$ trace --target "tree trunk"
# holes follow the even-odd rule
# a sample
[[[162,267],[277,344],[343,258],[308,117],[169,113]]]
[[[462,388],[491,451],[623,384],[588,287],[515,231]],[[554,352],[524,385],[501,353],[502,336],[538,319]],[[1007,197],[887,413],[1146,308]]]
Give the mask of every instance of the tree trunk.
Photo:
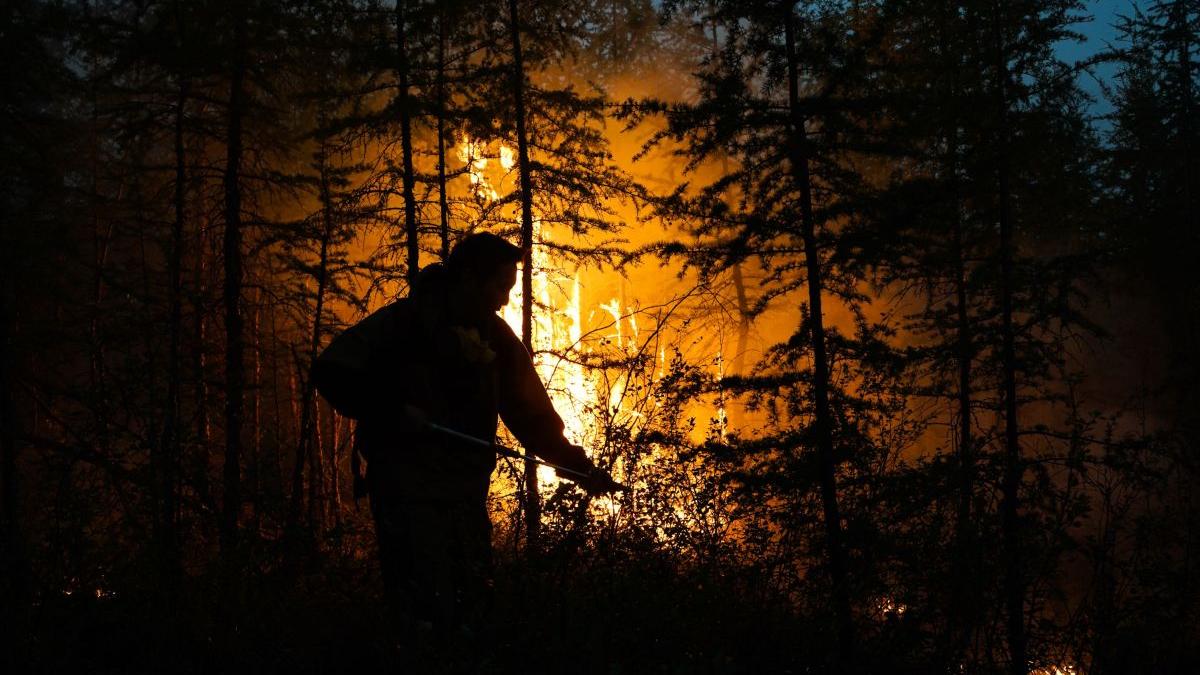
[[[310,337],[307,362],[310,369],[320,352],[324,303],[328,282],[329,249],[336,217],[332,201],[326,142],[322,139],[318,152],[319,193],[322,228],[316,277],[315,313]],[[315,396],[315,389],[310,377],[302,376],[301,412],[292,482],[292,495],[289,522],[292,526],[297,525],[303,509],[303,478],[304,464],[313,452],[313,436]],[[319,474],[310,474],[310,482],[321,480]]]
[[[404,201],[405,228],[407,251],[407,266],[406,277],[411,288],[414,284],[419,270],[419,236],[416,212],[411,125],[412,114],[409,87],[409,65],[406,35],[406,20],[407,0],[398,0],[396,7],[397,71],[398,87],[398,98],[401,132],[402,174],[402,194]]]
[[[11,289],[8,268],[0,268],[0,488],[2,492],[3,520],[3,551],[0,558],[10,586],[4,590],[6,611],[24,607],[28,600],[29,570],[25,556],[24,538],[21,528],[19,489],[20,485],[17,467],[18,439],[16,402],[14,397],[15,385],[15,310],[9,299],[16,296],[15,289]]]
[[[211,432],[210,428],[207,368],[207,316],[209,239],[206,234],[206,227],[198,221],[196,229],[196,238],[192,302],[193,322],[193,392],[195,409],[196,455],[190,460],[193,465],[195,490],[200,504],[211,513],[215,507],[209,480],[210,448]]]
[[[733,374],[740,375],[746,375],[746,353],[748,349],[750,327],[751,323],[749,303],[743,274],[741,261],[734,263],[731,271],[737,305],[738,317],[736,349],[732,363]]]
[[[532,334],[532,310],[533,306],[532,267],[533,228],[531,175],[526,124],[525,91],[525,77],[517,0],[509,0],[510,30],[512,45],[512,79],[518,160],[521,212],[520,245],[525,253],[521,278],[522,300],[522,342],[532,356],[533,351]],[[528,551],[537,551],[539,547],[541,506],[536,467],[532,462],[526,462],[524,468],[527,540]]]
[[[88,197],[93,243],[92,309],[89,321],[90,386],[89,390],[90,402],[96,427],[96,444],[104,453],[108,451],[109,403],[104,332],[101,323],[106,288],[105,279],[105,270],[112,240],[115,224],[110,222],[106,233],[102,221],[99,176],[101,162],[99,133],[100,123],[98,84],[93,72],[90,76],[91,119],[90,166],[90,188]],[[90,15],[90,7],[85,4],[85,11]],[[99,68],[94,64],[90,64],[90,68]]]
[[[178,570],[178,550],[176,485],[180,455],[180,396],[182,375],[181,352],[182,322],[182,268],[187,171],[184,137],[184,118],[190,83],[186,76],[181,76],[177,93],[174,126],[175,181],[174,190],[174,216],[172,224],[170,249],[168,253],[168,285],[169,301],[168,320],[169,344],[166,412],[156,472],[159,479],[159,557],[160,571],[169,593],[173,592]]]
[[[312,432],[312,447],[308,455],[310,478],[308,486],[309,493],[308,510],[308,516],[310,528],[313,534],[319,540],[324,528],[323,483],[324,479],[323,466],[324,439],[322,413],[320,402],[314,398],[311,403],[313,417]]]
[[[227,154],[224,180],[225,226],[223,245],[224,263],[223,299],[225,318],[226,347],[225,360],[226,399],[225,406],[226,446],[224,462],[224,496],[220,535],[222,554],[228,558],[233,555],[238,543],[238,523],[241,505],[240,465],[241,461],[244,395],[244,331],[241,302],[243,272],[242,267],[241,196],[240,178],[242,157],[242,136],[246,38],[244,8],[241,3],[234,3],[234,39],[227,130]]]
[[[748,346],[751,319],[741,260],[734,262],[731,271],[731,275],[734,286],[738,313],[737,340],[732,367],[733,373],[737,375],[746,375],[746,353]],[[708,5],[709,14],[711,19],[711,49],[710,57],[716,59],[720,57],[719,35],[715,4],[710,1]],[[729,175],[728,158],[723,151],[721,157],[721,175]],[[730,201],[726,195],[726,202]]]
[[[953,226],[954,288],[957,307],[955,318],[956,337],[955,352],[958,379],[957,396],[957,450],[959,489],[955,534],[956,539],[954,621],[959,636],[955,647],[956,657],[961,656],[974,628],[975,613],[974,596],[971,586],[974,582],[976,566],[974,558],[976,530],[972,512],[974,497],[975,456],[972,422],[972,388],[974,348],[967,303],[965,255],[961,217],[958,213],[958,199],[956,191],[953,206],[955,212]]]
[[[1009,78],[1007,48],[1004,35],[1004,11],[998,7],[993,7],[996,24],[993,29],[995,39],[996,99],[997,203],[1000,244],[1001,357],[1004,428],[1004,471],[1002,481],[1001,525],[1002,535],[1007,638],[1010,658],[1009,671],[1012,675],[1025,675],[1028,669],[1024,623],[1024,585],[1019,512],[1023,466],[1020,452],[1017,395],[1013,288],[1014,278],[1013,224],[1011,219],[1008,157],[1005,150],[1008,140],[1007,120],[1008,116],[1007,82]]]
[[[253,508],[252,519],[252,537],[257,539],[261,531],[262,513],[262,489],[261,466],[262,432],[261,406],[262,402],[261,324],[261,303],[262,293],[259,291],[254,294],[253,309],[251,322],[252,360],[251,369],[252,375],[250,405],[250,416],[252,427],[252,438],[251,453],[248,460],[247,469],[251,503]]]
[[[958,498],[955,529],[954,573],[949,615],[952,657],[951,667],[961,664],[974,631],[977,612],[972,586],[978,566],[975,559],[976,541],[972,510],[974,497],[975,459],[972,410],[972,388],[974,349],[972,329],[968,308],[967,257],[958,177],[960,147],[957,114],[943,130],[947,147],[944,167],[948,177],[951,218],[951,248],[955,304],[955,360],[958,378],[956,406],[958,423],[957,439]],[[949,73],[946,99],[955,111],[960,93],[958,85],[958,53],[943,47],[945,73]],[[954,12],[948,7],[941,17],[942,45],[946,44],[953,31]]]
[[[340,454],[343,435],[341,431],[342,417],[331,409],[330,416],[332,421],[331,430],[332,441],[329,460],[330,474],[329,492],[331,499],[330,505],[333,527],[340,531],[342,523],[341,513],[342,507],[342,498],[340,486]]]
[[[269,316],[271,339],[271,363],[273,420],[275,432],[272,447],[272,489],[277,491],[281,501],[283,500],[283,467],[282,450],[285,437],[284,418],[281,406],[281,390],[279,382],[280,366],[279,367],[278,348],[279,342],[276,321],[276,310],[274,304],[271,305]]]
[[[439,4],[439,39],[437,55],[437,122],[436,126],[438,153],[438,175],[441,257],[443,261],[449,257],[450,243],[449,209],[447,196],[446,158],[446,131],[445,127],[446,103],[445,82],[446,48],[447,41],[446,12],[444,5]]]
[[[829,399],[830,376],[827,363],[822,307],[822,273],[813,212],[809,151],[805,121],[799,106],[799,77],[795,41],[795,18],[793,9],[789,8],[784,22],[787,57],[789,109],[791,122],[790,154],[791,170],[801,192],[801,232],[804,244],[810,311],[810,339],[813,356],[813,376],[812,387],[814,407],[813,435],[817,445],[823,515],[826,537],[826,554],[832,583],[833,607],[837,621],[838,669],[843,672],[853,670],[854,628],[850,607],[846,559],[840,515],[836,477],[837,461],[834,447],[832,418]]]

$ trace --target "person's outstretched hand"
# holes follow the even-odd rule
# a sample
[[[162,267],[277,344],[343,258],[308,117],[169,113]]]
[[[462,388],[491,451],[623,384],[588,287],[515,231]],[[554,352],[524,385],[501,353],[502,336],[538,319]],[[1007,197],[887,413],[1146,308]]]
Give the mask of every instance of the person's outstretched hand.
[[[573,481],[587,492],[590,496],[597,496],[626,490],[626,486],[614,480],[608,472],[599,467],[593,466],[586,478],[572,475],[562,476]]]

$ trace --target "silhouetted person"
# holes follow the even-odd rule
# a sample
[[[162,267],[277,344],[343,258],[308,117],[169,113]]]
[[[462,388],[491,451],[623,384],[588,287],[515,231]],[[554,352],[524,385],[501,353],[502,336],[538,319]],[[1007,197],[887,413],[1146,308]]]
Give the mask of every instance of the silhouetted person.
[[[359,420],[356,444],[367,460],[367,483],[377,532],[386,598],[402,625],[431,625],[439,634],[476,629],[485,614],[491,587],[491,526],[485,503],[496,458],[495,453],[428,432],[426,421],[490,441],[495,437],[498,416],[527,450],[546,460],[592,477],[579,482],[590,492],[606,492],[617,487],[608,474],[596,468],[581,449],[563,438],[564,426],[536,372],[527,349],[497,313],[506,303],[524,252],[494,234],[469,235],[454,248],[445,263],[424,268],[410,296],[381,309],[338,337],[314,364],[313,375],[318,390],[342,413]]]

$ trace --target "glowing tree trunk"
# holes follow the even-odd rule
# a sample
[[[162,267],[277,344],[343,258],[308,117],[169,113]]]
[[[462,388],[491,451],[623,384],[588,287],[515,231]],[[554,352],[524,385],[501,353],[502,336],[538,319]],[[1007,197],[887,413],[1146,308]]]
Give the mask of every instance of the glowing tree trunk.
[[[246,63],[245,10],[241,3],[234,3],[235,21],[227,132],[227,153],[224,180],[225,226],[223,245],[224,271],[223,301],[225,316],[226,350],[225,359],[226,401],[225,405],[226,447],[224,462],[224,502],[220,532],[221,548],[224,555],[231,556],[238,543],[238,520],[241,504],[240,467],[244,396],[244,329],[241,308],[242,276],[241,188],[242,137],[244,86]]]
[[[525,77],[517,0],[509,0],[510,28],[512,44],[512,79],[520,188],[521,219],[520,244],[525,252],[521,278],[522,308],[522,341],[526,349],[532,354],[532,311],[533,307],[532,264],[533,228],[532,201],[532,191],[527,132],[527,112],[525,106]],[[532,462],[526,462],[524,468],[527,536],[527,545],[530,550],[537,550],[540,532],[540,503],[536,467]]]
[[[788,104],[791,122],[790,156],[791,170],[801,192],[801,233],[804,245],[810,309],[810,342],[813,358],[812,390],[814,407],[813,436],[816,440],[819,466],[821,498],[825,528],[827,562],[832,582],[833,606],[837,622],[839,668],[850,671],[853,653],[854,633],[847,583],[847,566],[840,515],[836,477],[836,463],[829,395],[830,377],[826,353],[825,334],[822,311],[822,273],[813,210],[809,151],[805,120],[799,105],[799,80],[795,40],[795,15],[789,8],[785,21],[788,86]]]
[[[342,448],[342,418],[334,411],[330,409],[330,416],[332,420],[330,452],[329,463],[330,468],[329,483],[330,506],[332,513],[332,524],[335,530],[341,530],[342,522],[341,514],[342,502],[341,486],[339,479],[339,473],[340,456]]]

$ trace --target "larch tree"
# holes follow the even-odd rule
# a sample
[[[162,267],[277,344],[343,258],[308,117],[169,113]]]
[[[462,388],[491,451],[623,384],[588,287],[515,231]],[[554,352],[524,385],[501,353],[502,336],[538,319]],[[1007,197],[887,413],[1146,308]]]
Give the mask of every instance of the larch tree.
[[[666,128],[652,137],[651,144],[673,142],[692,169],[728,158],[718,175],[695,188],[685,185],[662,203],[664,215],[687,224],[700,246],[667,245],[662,252],[683,258],[709,275],[753,258],[767,270],[757,307],[801,295],[798,327],[786,342],[772,347],[753,375],[725,379],[723,386],[770,410],[776,433],[744,442],[744,461],[731,472],[757,496],[774,489],[799,511],[787,528],[808,520],[798,513],[815,505],[821,522],[820,548],[833,627],[831,665],[842,671],[854,671],[857,641],[842,489],[838,484],[847,462],[867,462],[866,435],[858,433],[872,406],[862,405],[863,419],[848,414],[856,385],[840,379],[843,366],[833,369],[832,349],[844,365],[879,348],[877,328],[860,319],[852,335],[844,335],[827,324],[830,301],[860,317],[863,260],[851,261],[838,253],[847,186],[856,182],[843,163],[848,155],[870,149],[874,141],[857,130],[872,114],[872,102],[855,87],[865,57],[874,43],[876,18],[870,6],[844,12],[818,3],[780,3],[753,7],[717,2],[708,10],[720,43],[719,55],[697,74],[698,100],[684,105],[652,100],[631,104],[627,111],[634,124],[653,114],[665,116]],[[800,486],[812,486],[815,504]],[[864,451],[855,459],[851,446]]]

